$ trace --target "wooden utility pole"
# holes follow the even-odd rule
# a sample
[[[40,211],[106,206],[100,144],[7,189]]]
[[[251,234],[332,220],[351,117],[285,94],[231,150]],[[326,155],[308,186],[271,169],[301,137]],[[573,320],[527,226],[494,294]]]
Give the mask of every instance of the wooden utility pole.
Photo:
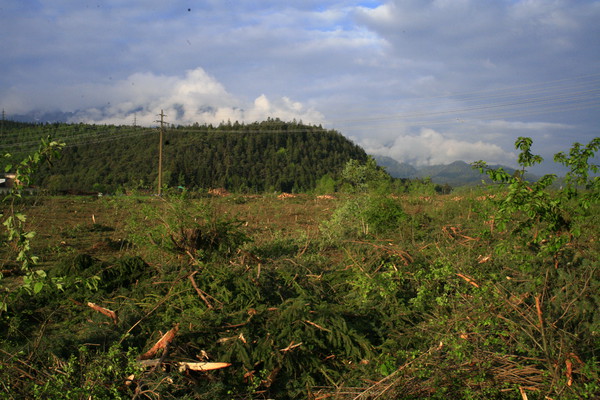
[[[159,134],[160,139],[159,144],[159,150],[158,171],[158,195],[161,196],[162,186],[162,160],[163,146],[164,124],[164,118],[165,116],[162,109],[159,115],[161,120],[155,121],[160,123]]]

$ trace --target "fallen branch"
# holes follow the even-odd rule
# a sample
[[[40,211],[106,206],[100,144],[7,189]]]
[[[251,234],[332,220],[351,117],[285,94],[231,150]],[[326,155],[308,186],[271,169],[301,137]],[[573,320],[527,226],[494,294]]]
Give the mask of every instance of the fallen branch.
[[[293,339],[290,344],[285,348],[284,349],[280,349],[281,352],[286,352],[291,350],[302,345],[303,344],[302,342],[295,344],[294,343]]]
[[[209,309],[213,309],[213,307],[211,303],[210,303],[205,295],[205,294],[197,285],[194,279],[194,275],[199,271],[194,271],[190,276],[189,274],[188,279],[191,281],[192,285],[200,297]]]
[[[519,386],[519,390],[522,398],[524,400],[528,400],[528,397],[526,393],[524,388],[521,386]]]
[[[369,245],[375,248],[382,250],[388,254],[397,256],[401,258],[405,266],[410,265],[413,261],[412,256],[406,251],[395,249],[390,242],[388,246],[380,245],[373,243],[365,241],[350,241],[351,243],[364,244]]]
[[[135,323],[130,327],[126,334],[122,335],[121,340],[120,338],[119,344],[121,344],[135,328],[137,326],[144,320],[157,310],[157,309],[173,296],[172,292],[175,286],[185,275],[180,275],[172,282],[167,294],[150,310]]]
[[[110,317],[113,321],[113,322],[116,326],[118,322],[117,316],[115,312],[106,308],[99,306],[94,303],[88,301],[87,305],[94,310],[99,312],[104,315]]]
[[[153,347],[148,351],[140,356],[139,357],[140,360],[148,360],[155,356],[158,351],[167,347],[174,338],[179,329],[179,324],[176,324],[175,327],[170,330],[159,339]]]
[[[183,372],[187,370],[198,371],[206,371],[220,369],[225,368],[231,366],[231,363],[217,362],[179,362],[179,372]]]
[[[241,333],[237,336],[227,337],[225,337],[218,339],[216,343],[225,343],[232,340],[239,340],[243,342],[243,343],[247,343],[247,341],[244,336],[243,333]]]
[[[332,333],[331,332],[331,330],[325,328],[315,323],[308,320],[304,320],[304,322],[313,326],[319,329],[324,331]]]
[[[459,240],[459,237],[464,239],[458,243],[461,245],[463,245],[468,242],[472,241],[476,241],[479,239],[465,235],[462,233],[460,228],[452,226],[443,226],[442,229],[443,233],[444,233],[451,239]]]
[[[460,277],[466,281],[468,283],[474,286],[475,287],[479,288],[479,285],[471,278],[465,275],[458,273],[455,274]]]
[[[436,352],[440,351],[443,347],[443,342],[440,341],[439,345],[431,347],[431,348],[417,357],[406,363],[390,374],[363,391],[351,400],[359,400],[357,399],[368,397],[372,399],[379,399],[388,391],[398,384],[399,384],[399,378],[395,379],[402,373],[402,371],[409,368],[414,363],[431,355]]]
[[[9,364],[8,361],[10,361],[14,358],[16,362],[21,364],[30,370],[35,371],[44,375],[46,375],[47,380],[51,377],[43,371],[39,371],[35,369],[29,365],[25,362],[17,358],[16,359],[16,354],[12,354],[0,349],[0,353],[1,352],[9,356],[9,358],[5,360],[0,360],[0,365],[12,368],[19,372],[24,376],[39,385],[44,385],[45,381],[38,379],[29,373],[13,364]]]

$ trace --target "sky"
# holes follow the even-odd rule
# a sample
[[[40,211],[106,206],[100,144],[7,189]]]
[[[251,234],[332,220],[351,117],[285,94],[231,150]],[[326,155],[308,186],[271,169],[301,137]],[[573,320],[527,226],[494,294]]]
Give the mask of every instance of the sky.
[[[513,144],[520,135],[533,138],[533,151],[549,161],[556,152],[568,150],[573,142],[587,143],[600,134],[600,0],[305,0],[301,1],[251,0],[1,0],[0,13],[0,106],[7,116],[67,112],[69,122],[133,124],[153,126],[162,108],[170,124],[262,121],[269,117],[315,124],[337,130],[371,154],[388,156],[418,166],[478,160],[515,166],[517,154]],[[544,165],[545,170],[553,173],[553,165]]]

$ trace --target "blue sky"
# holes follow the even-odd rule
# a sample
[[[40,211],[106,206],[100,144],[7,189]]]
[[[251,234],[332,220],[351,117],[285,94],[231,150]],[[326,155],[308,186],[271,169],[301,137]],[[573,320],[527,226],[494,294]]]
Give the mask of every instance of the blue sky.
[[[135,115],[137,123],[151,125],[162,108],[171,123],[180,124],[262,120],[270,117],[314,123],[338,130],[370,152],[419,165],[478,160],[514,165],[513,143],[519,135],[534,138],[534,151],[550,159],[552,154],[567,149],[574,140],[586,143],[598,134],[600,110],[600,1],[554,0],[453,0],[325,1],[129,0],[3,0],[0,6],[0,106],[9,116],[33,112],[72,112],[71,122],[132,124]]]

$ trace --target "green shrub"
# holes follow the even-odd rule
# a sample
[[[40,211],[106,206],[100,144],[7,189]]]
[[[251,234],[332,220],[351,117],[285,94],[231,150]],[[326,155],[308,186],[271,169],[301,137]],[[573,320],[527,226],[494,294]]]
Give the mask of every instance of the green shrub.
[[[145,248],[153,247],[163,252],[180,254],[193,257],[200,260],[233,255],[245,243],[249,241],[248,236],[242,230],[243,221],[218,212],[209,201],[199,200],[193,202],[179,196],[160,203],[148,205],[142,208],[140,213],[133,216],[129,223],[130,237],[134,243]]]
[[[322,225],[323,230],[332,238],[361,238],[373,235],[380,235],[392,233],[398,230],[407,217],[403,209],[398,200],[388,197],[373,195],[361,195],[352,197],[335,210],[330,220],[326,222]]]
[[[84,346],[80,347],[78,353],[73,355],[65,362],[57,363],[51,376],[48,376],[44,383],[32,383],[32,399],[46,399],[73,400],[85,398],[104,399],[130,399],[135,393],[136,384],[126,385],[126,378],[131,375],[141,377],[143,371],[135,359],[135,353],[132,349],[125,351],[118,345],[114,345],[105,353],[94,353]]]

